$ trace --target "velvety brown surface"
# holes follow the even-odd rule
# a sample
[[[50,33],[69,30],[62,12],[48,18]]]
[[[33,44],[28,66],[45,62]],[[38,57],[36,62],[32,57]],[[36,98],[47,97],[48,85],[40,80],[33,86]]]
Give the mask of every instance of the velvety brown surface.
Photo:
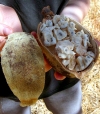
[[[2,50],[1,55],[1,63],[4,74],[7,82],[10,88],[14,94],[16,96],[17,96],[20,101],[21,106],[27,106],[31,105],[35,103],[42,92],[44,87],[45,81],[45,75],[44,64],[44,60],[43,56],[42,51],[37,42],[33,36],[24,32],[17,32],[9,35],[5,45]]]

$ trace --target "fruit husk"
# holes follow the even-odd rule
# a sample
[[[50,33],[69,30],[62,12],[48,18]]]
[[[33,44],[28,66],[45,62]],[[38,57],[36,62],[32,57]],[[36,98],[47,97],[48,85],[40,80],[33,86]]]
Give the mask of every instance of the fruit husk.
[[[70,70],[64,66],[61,62],[61,61],[56,54],[55,49],[54,50],[55,46],[46,47],[43,43],[43,36],[41,32],[40,31],[40,27],[42,23],[43,22],[44,22],[48,19],[52,19],[53,17],[53,13],[49,13],[47,14],[45,15],[43,19],[43,21],[38,24],[37,32],[38,36],[38,42],[40,46],[43,51],[43,52],[49,63],[53,68],[56,72],[58,72],[63,75],[67,77],[74,78],[76,77],[79,78],[83,77],[84,75],[88,75],[89,71],[91,70],[95,63],[97,59],[99,54],[99,50],[98,46],[90,32],[79,23],[75,21],[74,20],[69,18],[69,22],[70,21],[75,23],[75,28],[76,26],[77,31],[83,30],[85,34],[86,33],[89,37],[90,42],[92,46],[92,47],[87,50],[91,50],[95,55],[95,58],[94,59],[89,66],[85,69],[81,71],[78,71],[80,72]],[[45,7],[44,7],[42,11],[43,14],[43,10],[45,14],[46,11],[44,10],[47,10],[49,8],[48,13],[49,11],[52,12],[50,9],[50,7]],[[47,15],[47,17],[45,16]]]
[[[38,98],[42,92],[44,88],[45,80],[45,74],[44,59],[42,51],[34,37],[30,34],[23,32],[17,32],[9,35],[5,45],[4,46],[1,52],[1,63],[3,72],[7,82],[11,90],[14,94],[19,100],[20,101],[20,105],[24,107],[24,106],[28,106],[34,104],[38,99]]]

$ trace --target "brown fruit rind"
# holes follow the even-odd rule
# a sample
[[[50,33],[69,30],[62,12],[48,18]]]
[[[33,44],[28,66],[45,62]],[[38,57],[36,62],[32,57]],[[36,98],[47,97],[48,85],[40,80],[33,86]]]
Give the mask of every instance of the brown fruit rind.
[[[93,66],[96,61],[98,57],[99,51],[98,46],[90,32],[86,29],[79,23],[69,18],[68,17],[69,21],[70,22],[74,22],[75,24],[75,28],[76,26],[77,31],[83,30],[85,34],[87,34],[89,38],[90,44],[92,45],[89,50],[91,50],[94,54],[95,55],[94,60],[90,63],[88,67],[81,71],[78,71],[70,70],[63,65],[62,64],[55,51],[54,50],[55,46],[52,46],[48,47],[50,46],[45,46],[43,42],[43,35],[40,30],[41,25],[47,21],[45,20],[52,20],[54,15],[51,13],[52,11],[51,12],[47,14],[48,13],[44,10],[47,10],[49,8],[50,10],[50,7],[45,7],[44,9],[43,7],[42,13],[43,15],[43,9],[46,13],[44,16],[43,21],[39,23],[37,31],[38,37],[38,41],[40,46],[43,51],[43,52],[50,64],[53,68],[54,70],[60,73],[65,76],[73,78],[76,77],[81,78],[79,77],[87,74],[85,73],[88,73]],[[49,9],[48,11],[50,11]]]

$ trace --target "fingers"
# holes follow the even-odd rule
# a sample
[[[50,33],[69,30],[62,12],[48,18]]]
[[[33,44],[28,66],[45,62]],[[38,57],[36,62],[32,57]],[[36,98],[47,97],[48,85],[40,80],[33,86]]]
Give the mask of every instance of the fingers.
[[[37,33],[34,31],[32,31],[31,33],[36,39],[37,37]]]
[[[49,71],[52,67],[50,66],[45,57],[44,58],[45,70],[45,72]]]
[[[13,30],[8,26],[0,23],[0,36],[6,36],[13,32]]]
[[[31,35],[33,35],[36,40],[37,40],[37,41],[39,45],[37,33],[34,31],[33,32],[32,30]]]
[[[45,68],[45,72],[49,71],[52,67],[50,66],[46,58],[45,57],[44,55],[44,60]],[[56,72],[55,71],[54,76],[57,80],[63,80],[67,77],[60,75],[62,74],[60,74]],[[37,33],[33,31],[31,33],[36,39],[37,41]]]
[[[67,77],[66,76],[62,76],[60,73],[56,72],[55,71],[54,76],[57,80],[63,80]],[[45,57],[44,58],[45,68],[45,72],[49,71],[52,67],[51,67]]]
[[[60,73],[56,72],[55,71],[54,76],[57,80],[63,80],[67,77],[66,76],[62,76]]]
[[[44,58],[45,70],[45,72],[49,71],[52,67],[50,66],[45,57]],[[36,39],[37,41],[37,33],[34,31],[31,32],[31,33]]]
[[[11,34],[13,31],[11,28],[6,25],[0,23],[0,51],[1,51],[6,41],[6,39],[7,35]]]

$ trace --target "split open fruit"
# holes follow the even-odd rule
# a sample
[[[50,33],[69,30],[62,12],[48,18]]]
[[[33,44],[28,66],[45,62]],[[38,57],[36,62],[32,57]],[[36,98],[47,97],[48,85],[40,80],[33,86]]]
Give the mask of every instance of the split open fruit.
[[[81,24],[69,18],[62,15],[54,15],[49,6],[43,8],[42,13],[44,17],[42,22],[39,23],[38,27],[37,31],[38,29],[37,35],[38,33],[38,41],[42,49],[44,54],[52,67],[58,72],[65,76],[70,77],[78,77],[78,78],[83,75],[92,68],[98,57],[98,53],[99,53],[97,44],[96,43],[90,32],[84,28]]]

